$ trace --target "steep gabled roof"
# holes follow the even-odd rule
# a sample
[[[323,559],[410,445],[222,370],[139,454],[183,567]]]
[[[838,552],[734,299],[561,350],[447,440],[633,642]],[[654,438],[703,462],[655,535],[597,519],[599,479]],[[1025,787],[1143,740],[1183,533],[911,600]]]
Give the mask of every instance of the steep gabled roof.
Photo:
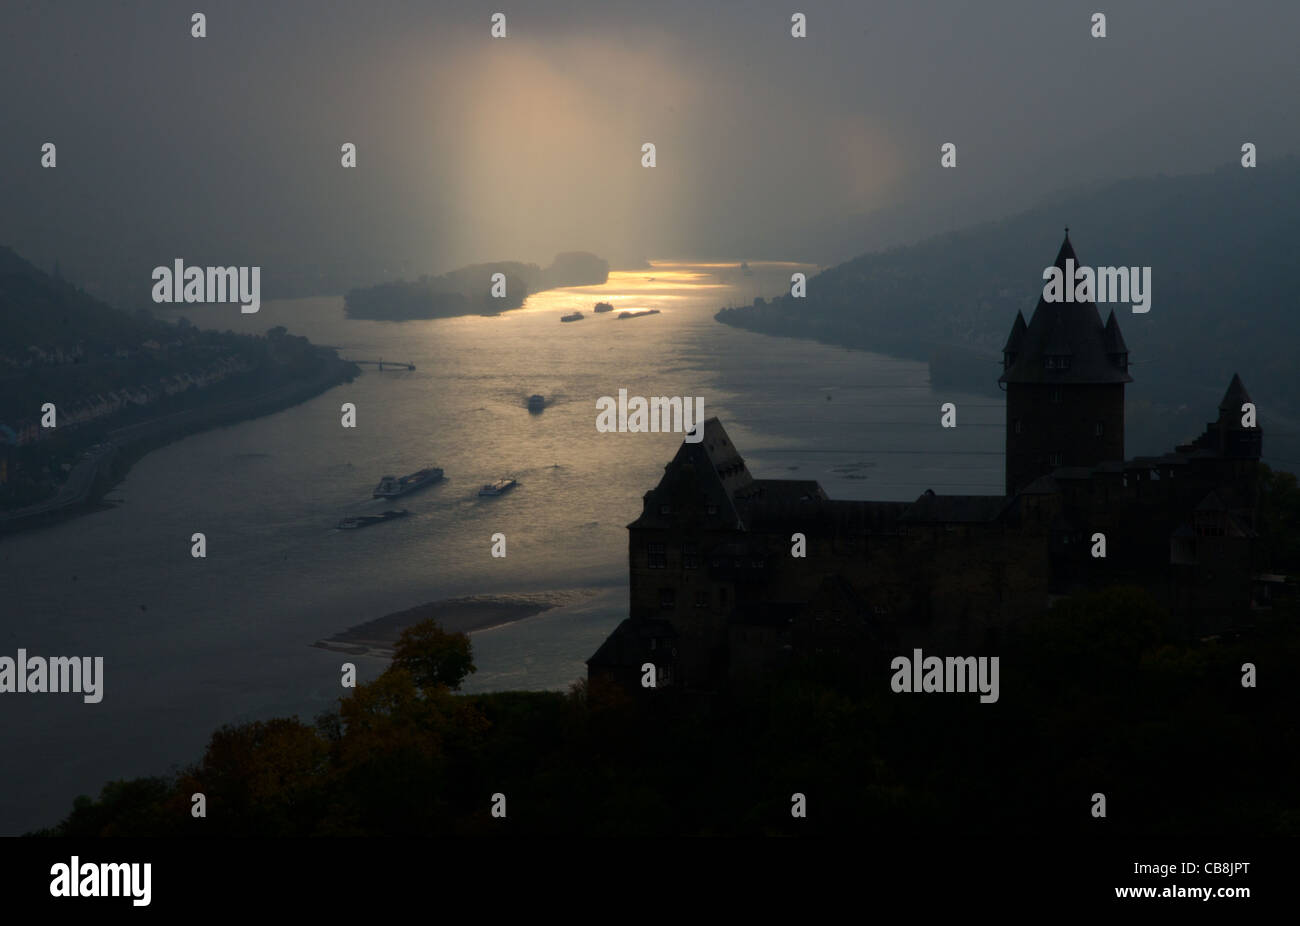
[[[1112,355],[1121,352],[1111,349],[1115,343],[1123,344],[1117,323],[1103,325],[1095,302],[1048,302],[1040,295],[1036,308],[1023,334],[1018,334],[1019,314],[1007,342],[1019,344],[1015,359],[999,379],[1005,383],[1077,384],[1117,384],[1131,382],[1132,378]],[[1067,232],[1054,264],[1065,275],[1064,286],[1072,289],[1076,282],[1066,274],[1066,260],[1072,261],[1076,271],[1079,264]],[[1068,366],[1055,365],[1049,369],[1045,360],[1050,356],[1070,358]]]
[[[642,513],[628,528],[665,528],[676,524],[675,510],[684,503],[704,501],[706,510],[712,508],[716,513],[707,515],[705,527],[711,529],[744,529],[734,501],[735,492],[747,490],[753,481],[743,461],[718,419],[714,417],[705,421],[702,441],[696,442],[683,441],[673,460],[668,464],[658,485],[644,496]],[[668,506],[670,514],[662,513],[663,506]]]
[[[705,421],[703,439],[696,446],[704,448],[710,460],[723,478],[733,481],[732,489],[739,488],[752,480],[738,451],[731,442],[719,419],[713,416]]]

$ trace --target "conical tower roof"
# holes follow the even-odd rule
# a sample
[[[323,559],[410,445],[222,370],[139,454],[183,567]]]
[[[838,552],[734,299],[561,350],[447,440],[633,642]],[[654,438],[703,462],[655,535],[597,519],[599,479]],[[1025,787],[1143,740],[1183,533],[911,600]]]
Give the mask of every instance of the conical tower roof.
[[[1095,302],[1048,302],[1041,296],[1024,333],[1017,335],[1015,322],[1008,343],[1015,339],[1019,345],[1016,357],[999,379],[1005,383],[1070,384],[1119,384],[1131,382],[1132,378],[1118,360],[1112,358],[1112,344],[1124,342],[1112,314],[1113,325],[1103,325]],[[1072,290],[1075,284],[1070,272],[1080,266],[1067,231],[1054,263],[1064,277],[1064,287]],[[1068,363],[1058,363],[1056,358],[1066,358]],[[1054,360],[1049,368],[1048,359]]]
[[[1003,348],[1003,353],[1014,353],[1019,351],[1027,328],[1025,320],[1022,312],[1018,311],[1010,333],[1006,342]]]
[[[1226,412],[1232,415],[1240,414],[1242,404],[1253,402],[1238,374],[1234,372],[1232,379],[1223,398],[1218,407],[1221,412]]]
[[[1128,349],[1119,326],[1114,310],[1112,309],[1108,317],[1105,328],[1105,333],[1108,353],[1113,354],[1127,353]]]

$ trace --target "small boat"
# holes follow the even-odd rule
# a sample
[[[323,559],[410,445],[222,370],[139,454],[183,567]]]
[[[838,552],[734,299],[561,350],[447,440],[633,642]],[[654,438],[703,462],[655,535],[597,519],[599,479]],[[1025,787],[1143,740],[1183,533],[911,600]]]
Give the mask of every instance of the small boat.
[[[612,311],[614,307],[611,303],[605,302],[597,302],[594,307],[594,313],[604,313]]]
[[[584,317],[581,312],[576,311],[568,315],[562,316],[561,321],[564,322],[572,322],[584,319]]]
[[[388,510],[379,515],[362,516],[347,518],[340,521],[337,526],[339,530],[354,530],[406,516],[409,512],[405,509],[401,510]]]
[[[540,411],[544,409],[545,405],[545,397],[539,394],[532,394],[528,400],[528,409],[531,411]]]
[[[396,498],[413,491],[423,486],[437,481],[443,478],[444,473],[443,469],[435,467],[429,467],[399,478],[389,475],[384,475],[372,494],[373,498]]]
[[[618,318],[619,320],[646,316],[656,314],[660,314],[660,310],[656,309],[651,309],[635,312],[629,311],[625,311],[619,314]]]
[[[490,484],[483,485],[478,494],[480,496],[498,496],[503,494],[517,485],[517,480],[511,478],[507,479],[500,479]]]
[[[740,268],[744,276],[752,276],[753,272],[746,261],[742,261],[741,268]]]

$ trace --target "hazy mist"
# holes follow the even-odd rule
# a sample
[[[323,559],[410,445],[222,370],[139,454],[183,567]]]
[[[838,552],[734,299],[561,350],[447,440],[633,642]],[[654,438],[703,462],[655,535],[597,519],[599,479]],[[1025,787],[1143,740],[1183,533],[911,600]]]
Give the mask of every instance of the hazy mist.
[[[1122,177],[1204,171],[1238,159],[1241,142],[1253,141],[1262,163],[1300,148],[1293,104],[1300,5],[1289,2],[1108,3],[1108,38],[1088,34],[1094,3],[1009,2],[611,2],[496,4],[413,2],[203,2],[208,38],[190,38],[191,3],[7,4],[0,13],[0,75],[6,93],[0,159],[0,241],[46,267],[57,257],[73,280],[121,301],[147,299],[150,267],[174,259],[261,264],[268,278],[357,284],[501,258],[546,262],[556,251],[585,248],[620,264],[643,257],[802,259],[824,263],[1017,211],[1054,192]],[[489,15],[498,8],[508,16],[508,39],[489,38]],[[358,147],[358,169],[340,168],[340,145],[351,140]],[[957,143],[958,169],[940,170],[939,145]],[[808,15],[808,39],[790,38],[790,13]],[[41,144],[58,144],[58,168],[40,168]],[[640,167],[641,144],[657,145],[658,167]]]

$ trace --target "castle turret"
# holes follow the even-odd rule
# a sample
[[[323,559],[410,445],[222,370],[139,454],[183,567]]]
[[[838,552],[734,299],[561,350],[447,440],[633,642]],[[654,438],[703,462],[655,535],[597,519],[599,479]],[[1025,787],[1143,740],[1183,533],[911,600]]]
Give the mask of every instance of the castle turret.
[[[1176,448],[1181,453],[1197,453],[1202,456],[1207,454],[1227,460],[1259,461],[1262,453],[1262,434],[1252,400],[1238,374],[1234,374],[1218,407],[1218,416],[1216,420],[1207,424],[1204,433],[1194,441]]]
[[[1013,494],[1037,478],[1063,466],[1087,466],[1124,459],[1124,385],[1133,380],[1128,371],[1128,351],[1113,311],[1104,325],[1093,301],[1048,302],[1041,296],[1028,325],[1019,312],[1004,348],[1004,372],[998,382],[1005,384],[1007,395],[1006,456],[1006,493]],[[1066,288],[1075,287],[1066,267],[1077,268],[1079,264],[1067,232],[1054,264],[1061,270]]]

